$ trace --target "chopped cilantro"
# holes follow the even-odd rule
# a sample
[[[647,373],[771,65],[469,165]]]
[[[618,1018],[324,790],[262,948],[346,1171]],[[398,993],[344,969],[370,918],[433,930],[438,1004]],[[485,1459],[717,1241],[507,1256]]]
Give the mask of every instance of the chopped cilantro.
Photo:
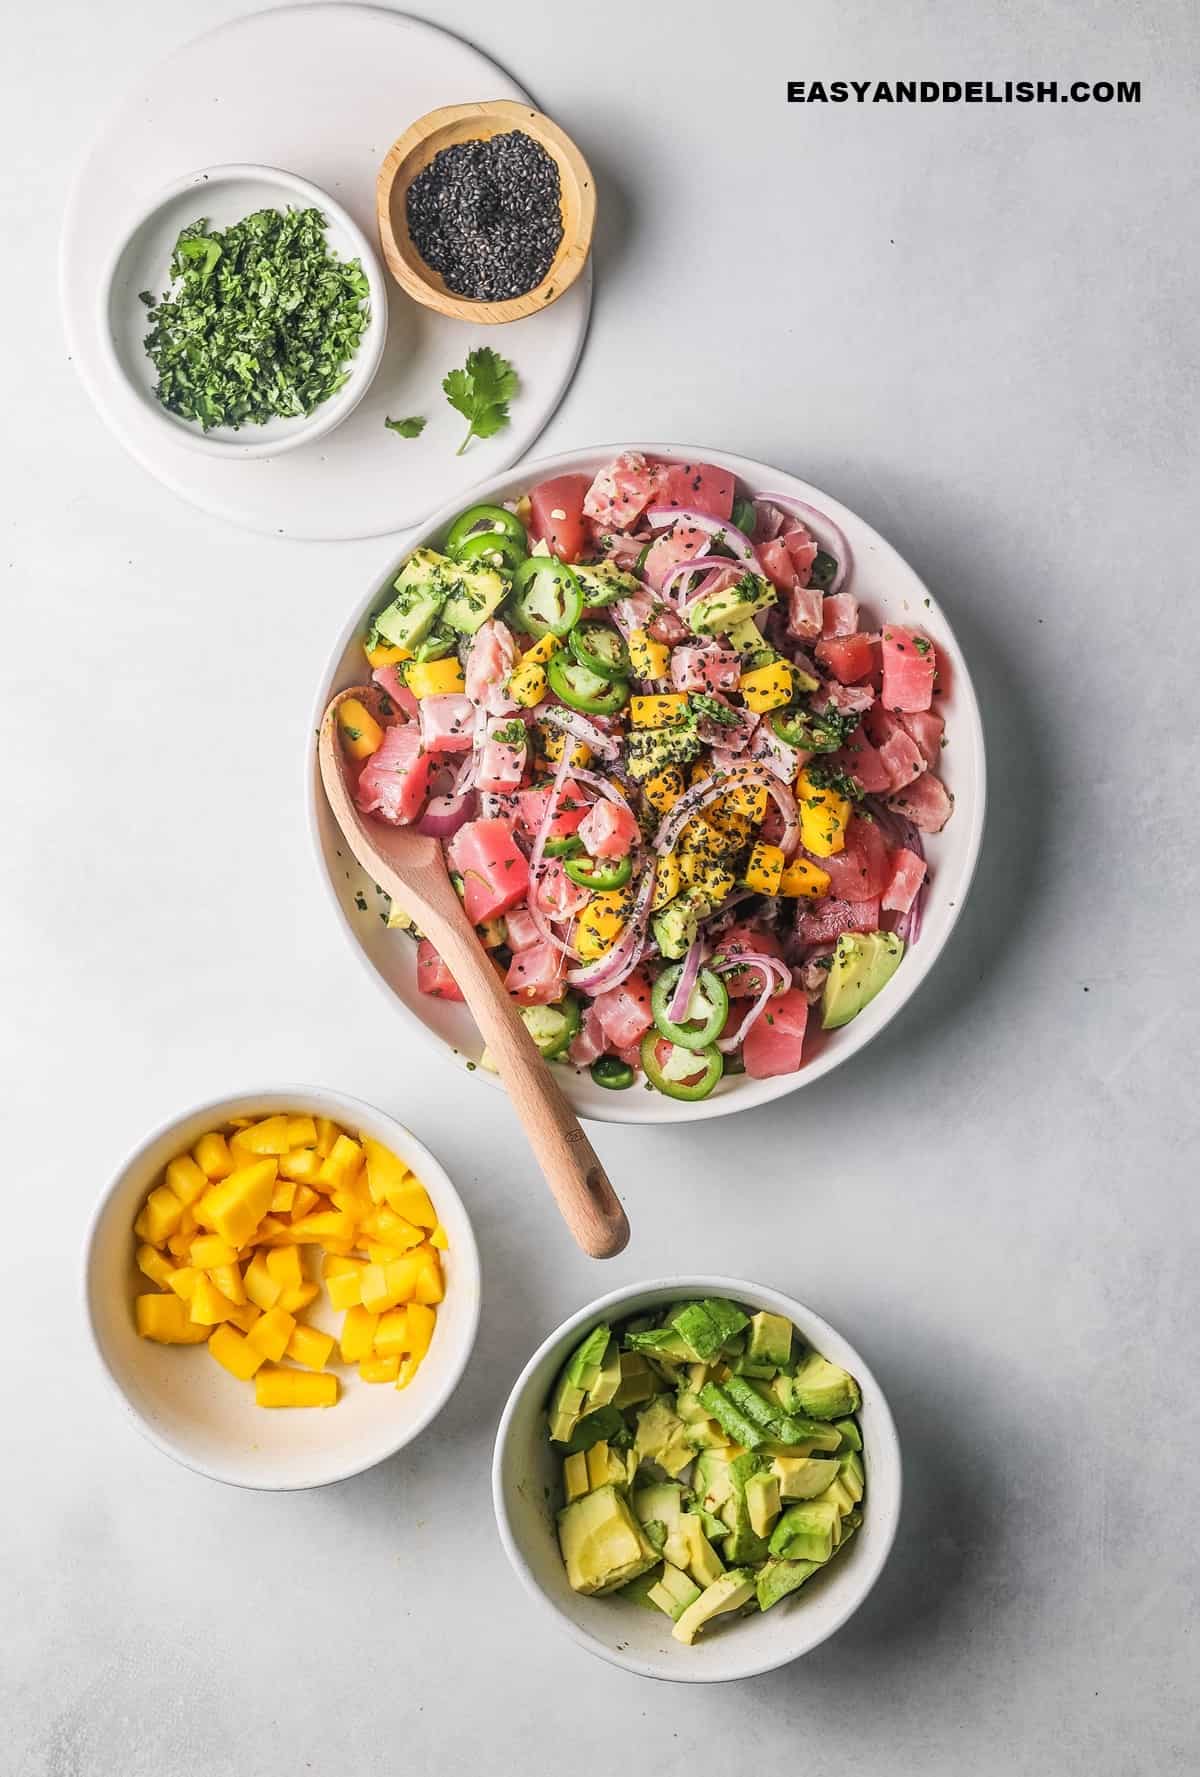
[[[421,416],[413,416],[400,419],[385,418],[384,424],[386,428],[407,439],[417,438],[423,431],[427,423],[426,418]]]

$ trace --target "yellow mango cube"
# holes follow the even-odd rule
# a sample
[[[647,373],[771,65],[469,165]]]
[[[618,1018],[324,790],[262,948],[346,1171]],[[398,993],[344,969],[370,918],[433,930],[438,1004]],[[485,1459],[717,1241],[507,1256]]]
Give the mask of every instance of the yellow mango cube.
[[[347,1363],[355,1363],[372,1353],[379,1315],[361,1306],[354,1306],[347,1310],[344,1318],[339,1342],[342,1360]]]
[[[284,1291],[279,1300],[279,1306],[296,1316],[320,1296],[320,1287],[314,1282],[307,1281],[292,1289]]]
[[[315,1145],[318,1154],[323,1158],[331,1152],[335,1142],[341,1133],[339,1126],[331,1120],[320,1116],[316,1121],[317,1140]]]
[[[315,1147],[302,1147],[290,1150],[279,1159],[279,1172],[282,1177],[297,1183],[310,1184],[316,1179],[323,1160]]]
[[[412,1298],[416,1290],[420,1269],[417,1261],[406,1256],[389,1261],[386,1265],[368,1264],[364,1270],[361,1281],[362,1306],[369,1311],[378,1314]]]
[[[418,1363],[428,1351],[436,1324],[436,1315],[432,1307],[418,1302],[409,1305],[407,1330],[410,1343],[409,1350]]]
[[[643,680],[657,680],[667,676],[671,651],[668,645],[655,639],[642,627],[631,630],[628,645],[632,673],[635,678]]]
[[[337,724],[343,747],[350,757],[356,760],[364,760],[376,752],[382,743],[384,730],[364,704],[357,698],[347,698],[337,708]]]
[[[257,1405],[267,1408],[331,1407],[337,1403],[339,1392],[338,1378],[334,1373],[301,1371],[264,1365],[255,1376],[255,1397]]]
[[[170,1236],[166,1243],[166,1251],[181,1264],[187,1264],[189,1257],[192,1235],[180,1229]]]
[[[831,880],[828,874],[806,858],[794,858],[785,868],[782,874],[777,892],[782,896],[792,898],[806,897],[816,899],[824,897],[829,891]]]
[[[293,1222],[279,1237],[285,1244],[289,1241],[299,1244],[353,1243],[357,1225],[354,1217],[338,1210],[318,1211]]]
[[[138,1268],[152,1281],[164,1288],[169,1287],[169,1280],[175,1269],[168,1258],[157,1248],[147,1243],[143,1243],[136,1249],[135,1260]]]
[[[246,1245],[268,1212],[277,1174],[275,1158],[264,1158],[236,1170],[224,1180],[211,1186],[196,1206],[197,1220],[237,1248]]]
[[[201,1234],[192,1236],[189,1249],[189,1263],[201,1270],[211,1270],[217,1267],[235,1264],[238,1259],[238,1250],[218,1236],[210,1234]]]
[[[366,1266],[359,1260],[339,1258],[331,1254],[324,1260],[323,1273],[327,1293],[333,1307],[340,1312],[362,1304],[362,1282]]]
[[[814,782],[807,769],[801,770],[797,778],[797,799],[802,843],[806,850],[819,857],[836,855],[844,849],[845,835],[852,809],[850,800],[832,787]]]
[[[575,740],[551,724],[543,721],[537,724],[538,745],[541,757],[549,764],[557,764],[562,758],[565,748],[570,745],[570,762],[572,767],[585,768],[592,759],[591,749],[583,742]]]
[[[359,1361],[358,1368],[359,1375],[364,1382],[373,1383],[396,1382],[401,1361],[399,1355],[392,1355],[374,1355]]]
[[[562,648],[563,644],[560,638],[548,633],[540,638],[521,654],[521,665],[532,664],[545,666],[554,654]]]
[[[210,1327],[231,1317],[240,1305],[232,1302],[219,1290],[205,1272],[198,1277],[189,1297],[188,1305],[191,1318],[198,1325]]]
[[[317,1175],[317,1182],[325,1185],[331,1190],[344,1188],[357,1177],[363,1162],[363,1149],[348,1136],[339,1133],[329,1154],[324,1159]]]
[[[265,1360],[262,1352],[252,1345],[248,1337],[239,1332],[231,1324],[223,1323],[215,1328],[208,1340],[208,1348],[214,1359],[239,1380],[250,1380]]]
[[[374,1351],[382,1355],[403,1355],[409,1350],[411,1337],[408,1327],[409,1306],[397,1306],[382,1314],[379,1319],[374,1338]]]
[[[305,1218],[320,1203],[321,1199],[318,1193],[307,1185],[302,1184],[297,1186],[292,1205],[291,1215],[293,1222]]]
[[[297,1325],[296,1319],[279,1305],[263,1313],[256,1322],[247,1336],[247,1341],[269,1361],[276,1362],[282,1359]]]
[[[299,1322],[293,1331],[284,1355],[311,1370],[323,1370],[334,1350],[336,1342],[332,1336]]]
[[[511,673],[506,691],[522,708],[533,708],[547,696],[548,682],[544,667],[534,662],[523,662]]]
[[[368,1185],[371,1198],[376,1204],[385,1203],[389,1189],[401,1187],[412,1175],[406,1164],[384,1145],[362,1134],[360,1139],[366,1165]]]
[[[243,1305],[247,1299],[241,1272],[236,1264],[230,1264],[207,1269],[207,1274],[218,1290],[237,1307]]]
[[[786,861],[782,848],[759,840],[753,846],[746,866],[744,879],[747,887],[759,893],[770,895],[778,894]]]
[[[441,1251],[449,1250],[449,1240],[447,1231],[439,1221],[429,1235],[429,1244]]]
[[[680,724],[687,718],[688,700],[684,693],[663,693],[659,694],[636,695],[630,698],[628,709],[631,722],[636,728],[655,728]]]
[[[187,1304],[175,1294],[140,1294],[135,1300],[135,1324],[140,1337],[164,1344],[195,1344],[206,1341],[208,1337],[207,1329],[192,1322]]]
[[[280,1177],[276,1180],[270,1204],[270,1213],[278,1215],[289,1213],[293,1206],[297,1187],[295,1181]]]
[[[596,960],[611,948],[624,928],[632,907],[632,898],[626,890],[613,890],[594,894],[579,916],[575,936],[580,958],[585,962]]]
[[[414,1295],[415,1302],[419,1305],[430,1305],[438,1303],[444,1299],[444,1282],[440,1262],[436,1253],[430,1249],[419,1264]]]
[[[219,1132],[207,1132],[200,1137],[193,1150],[194,1159],[209,1180],[218,1181],[228,1176],[234,1169],[235,1164],[224,1135]]]
[[[315,1119],[307,1115],[289,1116],[287,1127],[288,1143],[288,1150],[305,1149],[315,1147],[317,1136]]]
[[[189,1207],[197,1202],[208,1188],[210,1182],[206,1174],[190,1155],[181,1155],[169,1162],[165,1170],[165,1182],[182,1204]]]
[[[196,1266],[184,1265],[172,1270],[167,1280],[167,1287],[184,1302],[190,1302],[199,1281],[203,1274]]]
[[[134,1225],[134,1230],[141,1239],[152,1245],[162,1247],[179,1228],[185,1207],[167,1185],[161,1185],[150,1191]]]
[[[790,703],[794,694],[794,681],[790,664],[781,658],[765,665],[740,673],[738,688],[748,708],[762,714]]]
[[[412,652],[402,646],[381,642],[372,648],[364,648],[365,656],[373,671],[382,666],[397,664],[412,658]]]
[[[299,1250],[293,1246],[269,1250],[264,1257],[268,1274],[280,1287],[281,1292],[296,1289],[305,1281],[303,1263]]]
[[[277,1114],[261,1120],[238,1132],[232,1139],[231,1146],[245,1154],[251,1154],[257,1157],[283,1155],[292,1145],[288,1134],[290,1118],[282,1114]]]
[[[261,1311],[253,1304],[249,1302],[237,1307],[226,1317],[226,1322],[221,1324],[229,1324],[237,1328],[244,1334],[248,1334],[260,1317]]]
[[[387,1190],[388,1207],[398,1216],[410,1223],[430,1229],[436,1226],[438,1219],[426,1189],[411,1172],[402,1185]]]
[[[268,1265],[268,1254],[262,1250],[257,1250],[243,1273],[244,1291],[249,1300],[264,1312],[273,1307],[278,1301],[282,1293],[283,1286],[272,1274]]]
[[[747,782],[733,785],[721,800],[730,811],[740,816],[752,826],[760,825],[765,816],[768,799],[768,792],[764,784]]]
[[[685,781],[680,767],[670,763],[646,779],[642,785],[643,796],[656,811],[666,814],[685,792]]]
[[[669,903],[680,892],[682,885],[682,871],[680,857],[675,851],[664,854],[659,860],[651,902],[652,912],[656,912]]]
[[[404,669],[406,684],[416,698],[421,699],[427,696],[460,693],[465,692],[465,678],[462,666],[456,656],[452,654],[435,661],[409,663]]]

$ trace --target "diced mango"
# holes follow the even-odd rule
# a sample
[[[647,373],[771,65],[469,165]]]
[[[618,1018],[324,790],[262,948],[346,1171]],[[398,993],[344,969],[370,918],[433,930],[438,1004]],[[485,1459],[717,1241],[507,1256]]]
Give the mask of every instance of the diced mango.
[[[264,1366],[255,1375],[255,1397],[257,1405],[268,1408],[328,1407],[336,1404],[339,1393],[338,1377],[332,1373],[303,1371]]]
[[[355,1363],[372,1353],[379,1315],[361,1306],[354,1306],[347,1310],[344,1318],[339,1342],[342,1360],[347,1363]]]
[[[248,1302],[235,1308],[226,1318],[226,1323],[238,1328],[243,1334],[248,1334],[260,1317],[262,1311],[252,1303]]]
[[[569,740],[571,745],[570,760],[571,766],[578,769],[586,768],[592,757],[591,749],[584,742],[571,739],[561,730],[544,721],[537,724],[538,743],[541,757],[549,764],[557,764],[561,759]]]
[[[147,1294],[138,1296],[135,1301],[135,1322],[139,1336],[163,1344],[196,1344],[208,1340],[208,1330],[191,1322],[187,1304],[174,1294]]]
[[[245,1293],[251,1302],[264,1312],[276,1305],[284,1289],[281,1283],[271,1272],[268,1262],[269,1254],[259,1249],[244,1270],[243,1281]]]
[[[831,787],[814,783],[807,770],[801,770],[797,778],[797,803],[800,821],[801,840],[806,850],[819,857],[836,855],[844,849],[846,830],[852,809],[850,800]]]
[[[329,1154],[324,1159],[317,1175],[317,1183],[326,1185],[330,1190],[343,1188],[356,1178],[363,1164],[363,1149],[347,1135],[339,1133]]]
[[[410,1349],[411,1336],[408,1322],[409,1306],[396,1306],[380,1315],[374,1338],[374,1349],[376,1353],[402,1355]]]
[[[191,1156],[186,1154],[177,1157],[169,1162],[165,1171],[165,1183],[184,1206],[190,1206],[197,1202],[209,1187],[209,1180],[206,1174]]]
[[[688,705],[687,696],[681,693],[665,693],[661,694],[634,695],[629,702],[629,715],[633,726],[643,728],[654,728],[677,725],[686,720]]]
[[[294,1315],[298,1314],[316,1300],[320,1293],[320,1286],[314,1282],[306,1281],[292,1289],[285,1290],[279,1299],[278,1305]]]
[[[361,1280],[362,1306],[369,1311],[378,1314],[412,1298],[417,1290],[421,1267],[417,1260],[407,1256],[391,1260],[387,1265],[367,1264]]]
[[[400,1186],[387,1189],[387,1203],[394,1213],[408,1222],[430,1229],[436,1227],[438,1218],[426,1189],[411,1172]]]
[[[323,1370],[334,1350],[336,1342],[332,1336],[299,1322],[293,1330],[285,1355],[308,1369]]]
[[[234,1163],[225,1136],[219,1132],[207,1132],[200,1137],[193,1150],[193,1157],[210,1182],[226,1178],[234,1169]]]
[[[288,1136],[289,1119],[286,1115],[276,1114],[252,1124],[247,1128],[236,1133],[231,1142],[231,1148],[244,1154],[259,1157],[283,1155],[292,1144]]]
[[[562,648],[563,644],[559,637],[546,633],[521,654],[521,665],[532,664],[545,666],[554,654]]]
[[[247,1299],[241,1272],[236,1264],[231,1264],[210,1268],[206,1271],[212,1282],[221,1293],[236,1306],[244,1304]]]
[[[381,1383],[396,1382],[401,1361],[399,1355],[376,1355],[360,1360],[358,1367],[358,1372],[363,1381],[370,1383]]]
[[[596,960],[612,947],[626,924],[632,905],[631,897],[622,889],[594,894],[580,914],[576,928],[575,938],[580,957],[584,962]]]
[[[412,1357],[406,1357],[401,1361],[395,1385],[398,1390],[406,1388],[413,1379],[419,1367],[419,1360]]]
[[[436,1254],[431,1250],[419,1265],[414,1295],[417,1305],[436,1304],[444,1299],[444,1282],[440,1262]]]
[[[304,1281],[303,1262],[299,1250],[294,1247],[271,1249],[266,1255],[266,1268],[271,1278],[280,1285],[281,1292],[298,1288]]]
[[[659,858],[651,904],[652,912],[657,912],[675,898],[682,886],[682,873],[680,859],[677,853],[672,851]]]
[[[436,1314],[431,1306],[413,1302],[408,1309],[408,1333],[411,1353],[418,1361],[425,1356],[431,1343],[436,1324]]]
[[[238,1250],[217,1235],[201,1234],[192,1237],[189,1250],[189,1263],[199,1269],[206,1270],[236,1263],[238,1259]]]
[[[285,1214],[291,1211],[293,1206],[297,1187],[295,1181],[281,1177],[276,1180],[270,1204],[270,1213],[275,1214]]]
[[[319,1194],[307,1185],[302,1184],[297,1186],[292,1205],[291,1214],[293,1222],[305,1218],[321,1200]]]
[[[141,1239],[155,1246],[163,1246],[179,1228],[185,1206],[166,1185],[160,1185],[149,1193],[141,1211],[134,1223],[134,1230]]]
[[[723,803],[733,811],[744,817],[751,825],[760,825],[765,816],[768,798],[768,792],[764,784],[746,782],[733,785],[722,799]]]
[[[206,1273],[202,1273],[198,1277],[189,1297],[188,1305],[191,1318],[196,1324],[210,1327],[230,1317],[240,1305],[232,1302],[219,1290]]]
[[[352,1241],[356,1230],[356,1223],[353,1217],[339,1210],[315,1212],[294,1222],[277,1237],[282,1243],[313,1244],[345,1243]]]
[[[164,1288],[168,1287],[170,1277],[175,1269],[168,1258],[157,1248],[147,1243],[142,1243],[137,1249],[135,1256],[137,1266],[149,1279]]]
[[[547,696],[548,683],[545,668],[534,662],[522,662],[510,675],[507,687],[508,695],[524,708],[533,708]]]
[[[288,1145],[289,1150],[303,1149],[315,1147],[317,1136],[315,1119],[308,1115],[289,1116],[287,1127]]]
[[[782,873],[777,892],[782,896],[791,898],[806,897],[816,899],[824,897],[829,891],[831,880],[828,874],[806,858],[795,858],[787,865]]]
[[[632,674],[636,678],[644,680],[656,680],[665,677],[668,671],[671,650],[668,645],[655,639],[644,629],[639,627],[631,631],[628,644]]]
[[[449,1250],[449,1241],[447,1231],[439,1220],[429,1236],[429,1241],[432,1246],[440,1250]]]
[[[279,1306],[275,1306],[262,1314],[247,1336],[249,1342],[269,1361],[276,1362],[282,1359],[297,1325],[295,1317]]]
[[[373,671],[383,666],[398,664],[412,658],[412,652],[401,645],[382,643],[364,650],[365,656]]]
[[[406,1164],[384,1146],[362,1134],[360,1140],[365,1159],[369,1191],[373,1201],[378,1204],[386,1201],[389,1188],[400,1188],[412,1175]]]
[[[777,895],[786,862],[784,853],[780,847],[760,840],[753,845],[746,867],[744,880],[747,887],[759,893],[770,895]]]
[[[323,1161],[315,1147],[300,1147],[289,1151],[280,1158],[279,1170],[282,1177],[295,1182],[311,1184],[316,1178]]]
[[[315,1146],[318,1154],[323,1158],[329,1154],[341,1132],[337,1124],[331,1120],[320,1116],[316,1121],[317,1138]]]
[[[166,1250],[181,1264],[187,1264],[189,1256],[192,1234],[181,1228],[169,1237],[166,1243]]]
[[[684,793],[685,785],[683,774],[678,765],[671,764],[664,767],[645,780],[642,785],[643,796],[656,811],[665,814]]]
[[[185,1265],[172,1270],[167,1280],[167,1287],[184,1302],[190,1302],[197,1286],[204,1273],[194,1266]]]
[[[404,670],[406,684],[415,697],[419,699],[433,695],[460,693],[465,692],[465,678],[462,666],[454,654],[435,661],[408,663]]]
[[[238,1169],[222,1181],[211,1186],[196,1206],[197,1220],[236,1247],[246,1245],[268,1211],[277,1174],[276,1160],[265,1158]]]
[[[250,1380],[265,1360],[264,1353],[254,1346],[248,1337],[239,1332],[231,1325],[224,1323],[215,1328],[208,1340],[208,1348],[214,1359],[239,1380]]]
[[[376,752],[382,743],[384,731],[373,715],[359,699],[347,698],[337,708],[337,723],[343,746],[350,757],[356,760],[364,760]]]
[[[748,708],[761,714],[790,703],[794,694],[794,683],[790,664],[781,658],[765,665],[740,673],[738,688]]]

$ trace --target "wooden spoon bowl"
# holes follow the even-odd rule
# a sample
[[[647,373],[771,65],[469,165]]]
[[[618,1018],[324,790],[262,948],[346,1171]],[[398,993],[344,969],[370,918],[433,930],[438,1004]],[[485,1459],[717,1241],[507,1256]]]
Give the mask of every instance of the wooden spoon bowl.
[[[548,306],[570,287],[582,271],[590,249],[595,217],[595,185],[590,169],[576,145],[549,117],[516,101],[503,100],[441,107],[420,118],[395,142],[382,163],[377,182],[377,216],[383,255],[393,278],[419,303],[451,318],[479,323],[501,323],[519,320]],[[451,292],[440,275],[420,255],[411,238],[407,217],[408,187],[442,149],[468,141],[482,140],[519,129],[537,141],[557,163],[561,190],[563,237],[546,277],[525,295],[498,302],[476,301]]]
[[[449,878],[440,841],[364,816],[356,806],[337,725],[337,708],[350,697],[379,712],[379,689],[373,685],[347,688],[334,697],[324,714],[318,744],[320,773],[327,800],[352,854],[365,872],[414,919],[448,965],[484,1038],[560,1210],[578,1244],[593,1258],[607,1258],[621,1251],[629,1239],[628,1222],[603,1167],[479,941]]]

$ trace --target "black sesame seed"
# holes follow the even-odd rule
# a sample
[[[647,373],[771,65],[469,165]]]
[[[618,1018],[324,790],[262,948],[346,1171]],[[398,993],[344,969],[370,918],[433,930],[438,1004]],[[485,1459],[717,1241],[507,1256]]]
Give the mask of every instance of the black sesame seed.
[[[409,231],[417,251],[443,279],[450,292],[475,300],[502,301],[525,295],[546,277],[563,236],[560,179],[555,159],[525,131],[512,131],[485,140],[467,141],[441,150],[409,186],[406,202]]]

